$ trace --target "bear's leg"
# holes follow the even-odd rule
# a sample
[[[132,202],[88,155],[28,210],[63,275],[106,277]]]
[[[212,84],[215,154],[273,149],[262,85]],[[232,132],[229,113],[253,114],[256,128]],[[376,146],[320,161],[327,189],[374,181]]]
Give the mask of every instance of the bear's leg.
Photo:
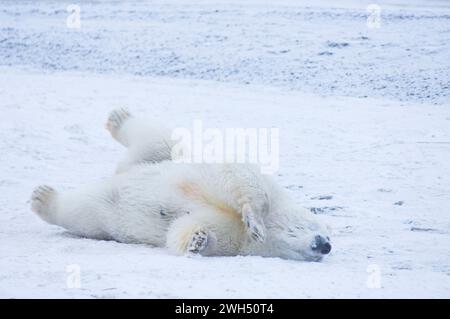
[[[212,212],[193,214],[191,213],[178,218],[171,225],[168,230],[166,244],[167,248],[173,253],[181,255],[186,254],[190,255],[195,254],[206,256],[226,256],[237,255],[243,238],[244,231],[241,223],[239,219],[212,211]]]
[[[106,125],[113,138],[126,147],[130,147],[135,145],[151,147],[152,143],[157,145],[170,143],[171,139],[171,130],[170,130],[151,119],[143,117],[139,118],[134,117],[127,108],[119,108],[110,112]]]
[[[126,108],[122,108],[111,111],[106,126],[113,138],[129,149],[125,156],[118,165],[117,172],[121,173],[127,170],[131,167],[137,164],[148,163],[157,163],[166,160],[171,160],[172,147],[175,143],[171,139],[171,131],[149,119],[143,118],[135,118]]]
[[[232,194],[236,205],[235,209],[239,213],[248,235],[255,241],[263,242],[265,239],[265,231],[264,218],[268,213],[270,204],[267,190],[265,186],[264,177],[261,175],[256,166],[248,165],[241,165],[230,165],[226,166],[224,173],[229,182],[228,185],[227,193]]]
[[[113,195],[113,191],[109,196],[107,191],[103,188],[97,192],[90,190],[65,192],[61,193],[49,186],[44,185],[36,188],[33,192],[31,198],[31,210],[45,221],[51,224],[60,226],[81,236],[86,237],[100,239],[111,239],[102,229],[102,224],[104,220],[104,212],[113,210],[109,203],[114,202]]]

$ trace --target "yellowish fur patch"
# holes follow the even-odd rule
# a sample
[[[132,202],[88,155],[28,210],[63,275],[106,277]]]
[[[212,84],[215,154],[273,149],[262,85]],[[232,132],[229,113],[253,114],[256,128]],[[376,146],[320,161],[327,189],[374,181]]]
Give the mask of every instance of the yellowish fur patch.
[[[194,200],[210,207],[219,212],[224,213],[234,218],[239,218],[239,214],[234,208],[214,197],[209,193],[205,191],[198,185],[187,181],[184,181],[180,183],[179,182],[178,186],[182,193],[186,196]]]
[[[200,229],[198,229],[194,227],[192,228],[188,228],[183,230],[183,231],[180,235],[177,249],[178,248],[180,252],[185,252],[187,249],[187,247],[194,233]]]

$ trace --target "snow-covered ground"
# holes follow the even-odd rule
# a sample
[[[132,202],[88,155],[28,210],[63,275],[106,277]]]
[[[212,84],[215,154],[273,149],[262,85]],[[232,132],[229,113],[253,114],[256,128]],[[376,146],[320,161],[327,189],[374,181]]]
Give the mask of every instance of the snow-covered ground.
[[[387,97],[405,101],[441,103],[450,101],[450,2],[431,0],[416,1],[404,0],[377,1],[347,0],[338,1],[250,0],[126,1],[71,1],[80,5],[81,15],[81,29],[66,28],[67,3],[59,1],[11,1],[0,3],[0,65],[31,67],[48,72],[59,70],[89,71],[113,74],[128,73],[143,75],[212,80],[245,84],[262,84],[330,96],[343,95],[354,97]],[[373,2],[381,6],[380,29],[367,27],[367,5]]]
[[[335,2],[248,2],[189,1],[188,5],[180,0],[166,4],[159,2],[129,2],[115,11],[115,2],[100,2],[96,5],[80,2],[86,15],[80,30],[64,29],[65,7],[58,2],[0,2],[0,293],[0,297],[164,298],[169,297],[213,298],[394,297],[450,297],[450,104],[448,84],[450,77],[450,6],[444,1],[393,2],[383,7],[389,10],[379,31],[366,29],[365,1],[348,1],[339,8]],[[291,191],[296,201],[321,215],[333,228],[333,252],[323,262],[313,263],[254,257],[191,258],[171,256],[163,249],[78,238],[60,228],[46,224],[29,211],[29,195],[35,186],[44,183],[68,190],[110,176],[123,151],[103,127],[108,111],[126,105],[135,113],[145,113],[173,126],[191,127],[193,119],[200,119],[209,127],[280,127],[280,169],[275,179]],[[81,287],[69,288],[66,283],[73,277],[73,264],[80,269]],[[379,278],[382,287],[373,287]]]

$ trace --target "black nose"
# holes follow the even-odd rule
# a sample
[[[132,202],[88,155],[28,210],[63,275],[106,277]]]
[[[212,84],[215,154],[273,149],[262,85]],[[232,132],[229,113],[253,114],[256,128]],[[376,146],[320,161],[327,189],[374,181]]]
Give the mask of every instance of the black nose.
[[[321,253],[322,254],[328,254],[331,250],[331,246],[327,239],[321,236],[317,235],[315,238],[315,240],[312,246],[312,249]]]
[[[326,243],[322,245],[321,244],[320,252],[323,254],[328,254],[331,250],[331,246],[328,242]]]

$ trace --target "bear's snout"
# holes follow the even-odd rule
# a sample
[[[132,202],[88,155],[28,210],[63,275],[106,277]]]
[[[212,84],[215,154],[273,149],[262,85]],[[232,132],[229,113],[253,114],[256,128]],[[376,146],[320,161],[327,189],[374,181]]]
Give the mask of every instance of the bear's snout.
[[[312,250],[319,253],[324,254],[328,254],[331,250],[331,244],[330,244],[328,239],[322,236],[318,235],[316,236],[315,236],[314,240],[311,246]]]

